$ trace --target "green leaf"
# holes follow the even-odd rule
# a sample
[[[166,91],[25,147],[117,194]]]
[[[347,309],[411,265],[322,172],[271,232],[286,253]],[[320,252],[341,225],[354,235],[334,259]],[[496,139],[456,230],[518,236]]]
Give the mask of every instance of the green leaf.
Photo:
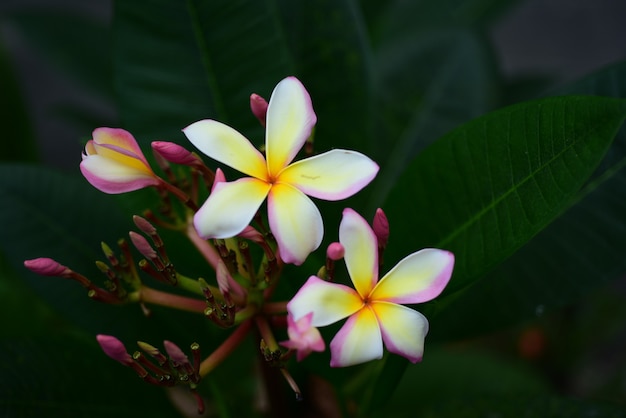
[[[0,161],[35,161],[38,157],[33,130],[24,99],[12,62],[0,39],[0,93],[0,116],[3,127],[3,133],[4,139],[0,153]]]
[[[422,31],[409,38],[379,45],[376,58],[381,94],[380,114],[385,121],[386,132],[383,137],[395,139],[391,141],[380,141],[388,150],[374,154],[382,169],[372,186],[369,211],[379,206],[395,183],[398,177],[419,152],[440,137],[460,125],[493,109],[495,93],[493,59],[484,39],[474,31],[463,29],[436,29],[430,31]]]
[[[626,201],[621,196],[626,187],[626,129],[622,128],[610,148],[605,158],[588,183],[575,197],[577,203],[516,253],[445,309],[434,321],[431,335],[433,339],[455,339],[487,332],[523,319],[538,315],[586,296],[596,288],[622,276],[626,270],[626,260],[623,256],[626,252]],[[556,93],[592,94],[626,98],[626,62],[622,62],[591,75],[569,86],[561,88]]]
[[[167,0],[135,1],[115,1],[114,18],[114,74],[119,107],[123,125],[141,139],[163,139],[186,143],[180,130],[191,123],[204,118],[214,118],[231,125],[245,134],[252,132],[259,134],[263,131],[258,123],[249,110],[249,95],[256,92],[266,97],[277,82],[294,71],[284,34],[277,18],[274,1],[220,1],[208,2]]]
[[[105,277],[95,266],[95,261],[105,259],[100,249],[100,243],[105,241],[115,250],[117,240],[128,235],[129,230],[134,229],[131,218],[122,215],[115,204],[115,199],[94,189],[83,179],[77,179],[46,169],[20,165],[3,165],[0,169],[0,222],[3,226],[3,239],[0,243],[0,252],[11,264],[12,269],[20,273],[37,292],[45,300],[57,311],[77,325],[92,333],[114,334],[123,340],[134,341],[138,339],[150,341],[166,338],[188,342],[197,337],[186,334],[194,329],[202,329],[203,317],[154,309],[152,317],[146,319],[138,305],[122,306],[113,306],[95,302],[88,298],[84,289],[76,283],[61,278],[38,276],[24,269],[23,260],[41,257],[50,257],[84,275],[101,287]],[[188,328],[180,327],[180,323],[186,323]],[[171,327],[163,328],[166,323]]]
[[[87,343],[81,338],[63,334],[55,338],[45,339],[0,339],[0,410],[3,416],[22,417],[82,417],[89,418],[150,416],[155,417],[174,417],[179,415],[168,401],[164,389],[148,385],[136,376],[133,371],[118,364],[104,355],[95,343]]]
[[[620,100],[594,97],[558,97],[520,104],[491,113],[462,126],[439,140],[417,157],[390,195],[385,208],[391,224],[392,238],[386,260],[396,260],[412,249],[435,247],[452,251],[456,257],[455,271],[444,295],[450,295],[469,286],[518,249],[562,212],[600,161],[626,114],[626,103]],[[407,364],[397,363],[387,368],[375,388],[385,387],[398,380]],[[450,302],[444,298],[439,303],[440,307]],[[426,309],[438,308],[432,302]],[[393,227],[402,221],[401,228]]]

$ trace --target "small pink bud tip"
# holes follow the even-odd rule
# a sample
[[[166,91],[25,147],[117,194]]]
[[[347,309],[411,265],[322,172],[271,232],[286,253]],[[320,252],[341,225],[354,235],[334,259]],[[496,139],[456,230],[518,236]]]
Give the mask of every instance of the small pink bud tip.
[[[266,123],[266,118],[268,103],[264,98],[254,93],[250,97],[250,104],[251,110],[254,115],[259,121],[264,127]]]
[[[248,239],[254,242],[259,243],[263,243],[264,241],[263,235],[257,230],[253,227],[249,225],[244,228],[244,229],[238,236],[242,238]]]
[[[149,243],[145,237],[133,231],[129,232],[129,236],[133,244],[140,253],[149,260],[152,260],[158,257],[156,252]]]
[[[66,273],[70,272],[70,269],[62,265],[54,260],[50,258],[35,258],[37,259],[25,260],[24,262],[24,266],[33,272],[45,276],[61,276]]]
[[[211,188],[211,193],[219,182],[226,182],[226,178],[224,172],[219,168],[217,168],[214,179],[213,184]]]
[[[198,157],[194,156],[190,151],[179,145],[171,142],[161,141],[155,141],[151,143],[153,151],[161,156],[166,160],[172,163],[184,165],[193,165],[199,162]]]
[[[344,257],[345,251],[344,247],[341,243],[337,242],[333,242],[328,246],[327,251],[327,257],[332,260],[336,261],[341,259]]]
[[[172,361],[179,364],[188,364],[189,362],[188,358],[180,348],[175,344],[167,340],[163,342],[165,350],[169,356]]]
[[[373,221],[373,230],[377,238],[379,247],[383,247],[384,248],[387,244],[389,236],[389,225],[388,220],[384,212],[380,207],[376,211]]]
[[[96,338],[99,344],[106,355],[115,360],[125,365],[128,365],[133,363],[132,357],[128,353],[125,347],[121,341],[116,338],[112,336],[104,335],[100,334],[96,336]]]
[[[148,221],[144,218],[136,215],[133,216],[133,221],[135,224],[140,230],[148,235],[152,235],[156,233],[156,228]]]

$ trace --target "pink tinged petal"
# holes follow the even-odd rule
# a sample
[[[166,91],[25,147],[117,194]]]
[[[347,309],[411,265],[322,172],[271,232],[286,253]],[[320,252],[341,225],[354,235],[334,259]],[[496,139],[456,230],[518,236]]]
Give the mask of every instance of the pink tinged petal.
[[[102,127],[94,130],[92,136],[94,142],[99,145],[111,145],[128,151],[139,159],[147,166],[148,164],[140,148],[132,134],[123,129]]]
[[[454,264],[454,255],[447,251],[436,249],[423,249],[406,257],[382,278],[371,294],[371,299],[399,303],[420,303],[428,301],[438,296],[444,289],[451,277]]]
[[[344,259],[351,279],[356,289],[363,299],[367,298],[374,287],[378,279],[378,261],[377,240],[372,230],[367,222],[357,213],[353,209],[346,208],[343,212],[343,216],[339,230],[339,240],[345,249]]]
[[[266,147],[267,165],[269,173],[275,177],[278,173],[291,162],[307,140],[316,121],[316,116],[313,110],[310,96],[300,81],[294,77],[287,77],[277,84],[271,96],[266,115]]]
[[[323,224],[320,212],[312,201],[300,191],[286,184],[275,184],[270,190],[268,198],[268,217],[271,230],[277,241],[281,258],[285,263],[302,264],[310,253],[319,247],[323,236]]]
[[[375,302],[370,305],[377,316],[380,326],[383,340],[388,351],[402,356],[414,363],[421,361],[423,354],[425,337],[429,328],[427,319],[420,313],[414,310],[404,306],[392,303],[382,302]]]
[[[287,305],[288,313],[297,321],[310,313],[313,313],[311,326],[318,327],[329,325],[347,317],[353,314],[363,307],[363,302],[357,293],[351,288],[347,286],[339,284],[327,282],[315,276],[311,276],[307,281],[299,290]]]
[[[270,188],[269,184],[253,178],[245,178],[232,182],[218,182],[206,201],[194,216],[194,225],[199,235],[205,238],[227,238],[235,236],[245,229],[264,200]]]
[[[282,171],[279,176],[279,181],[291,184],[310,196],[325,200],[334,201],[344,199],[355,194],[372,181],[379,169],[378,165],[366,156],[354,151],[337,149],[293,163]]]
[[[203,153],[211,158],[229,166],[243,173],[257,178],[263,180],[267,180],[267,170],[265,160],[260,152],[240,133],[234,129],[222,123],[212,120],[201,120],[186,127],[183,131],[191,143]]]
[[[363,308],[349,318],[330,343],[331,357],[330,367],[344,367],[358,364],[373,360],[382,358],[383,352],[381,333],[376,316],[370,308]]]
[[[116,194],[128,192],[159,184],[160,180],[152,171],[142,170],[96,154],[97,155],[90,155],[83,159],[80,165],[81,172],[88,182],[101,191],[111,194]]]

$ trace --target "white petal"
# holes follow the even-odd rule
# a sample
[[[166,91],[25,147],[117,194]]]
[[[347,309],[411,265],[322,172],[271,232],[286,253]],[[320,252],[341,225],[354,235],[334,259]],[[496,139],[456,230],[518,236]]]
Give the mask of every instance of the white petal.
[[[288,311],[295,322],[313,312],[311,326],[316,327],[325,326],[334,323],[351,315],[363,307],[363,302],[356,292],[352,288],[339,284],[327,282],[312,275],[291,300],[287,306]]]
[[[435,249],[423,249],[406,257],[402,260],[380,280],[378,284],[371,294],[373,300],[387,301],[397,303],[420,303],[428,301],[438,296],[444,289],[451,277],[454,264],[454,255],[447,251]]]
[[[385,302],[376,302],[371,304],[372,308],[377,316],[381,330],[383,340],[388,351],[402,356],[414,363],[421,361],[424,348],[424,340],[428,330],[428,321],[422,314],[414,310],[404,306]]]
[[[183,131],[191,143],[203,153],[211,158],[229,166],[247,175],[263,180],[268,180],[266,162],[262,155],[244,136],[234,129],[222,123],[212,120],[201,120],[186,127]]]
[[[206,201],[194,216],[194,224],[199,235],[205,238],[229,238],[238,234],[248,225],[267,195],[270,185],[254,178],[245,178],[232,182],[221,182],[216,185]]]
[[[374,287],[378,278],[378,253],[377,240],[372,230],[367,222],[360,215],[350,208],[346,208],[343,212],[343,216],[339,230],[339,241],[343,245],[345,250],[344,258],[351,279],[356,289],[363,299],[367,298]]]
[[[320,212],[311,200],[301,192],[289,185],[278,183],[271,188],[268,198],[268,216],[270,228],[278,243],[280,256],[284,262],[299,265],[303,263],[310,253],[319,247],[323,236],[323,224]]]
[[[267,166],[270,173],[275,176],[290,163],[304,144],[316,122],[316,116],[313,110],[310,96],[300,81],[294,77],[287,77],[277,84],[271,96],[266,114],[266,146]]]
[[[372,311],[368,308],[363,308],[351,316],[330,343],[331,357],[330,367],[342,367],[354,365],[373,360],[382,358],[383,352],[381,333],[376,317]]]
[[[355,194],[368,184],[376,176],[379,166],[363,154],[352,151],[337,149],[319,155],[295,162],[284,169],[279,176],[280,181],[292,184],[309,196],[325,200],[334,201],[344,199]]]

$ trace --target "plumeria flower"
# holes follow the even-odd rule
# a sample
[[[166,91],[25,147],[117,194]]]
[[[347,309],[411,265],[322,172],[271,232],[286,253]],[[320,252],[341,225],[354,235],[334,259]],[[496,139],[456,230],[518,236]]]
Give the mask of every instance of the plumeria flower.
[[[283,346],[297,351],[296,357],[297,361],[301,361],[312,352],[322,352],[325,348],[325,344],[318,329],[312,326],[312,322],[313,312],[301,317],[298,321],[294,321],[292,316],[288,315],[287,319],[288,325],[288,332],[289,340],[279,343]]]
[[[268,198],[268,215],[270,228],[278,243],[280,257],[287,263],[301,264],[309,254],[320,245],[323,234],[323,224],[319,210],[307,196],[333,201],[343,199],[353,195],[367,185],[376,175],[379,167],[371,159],[357,152],[339,149],[291,163],[310,135],[316,119],[309,94],[298,79],[289,77],[280,82],[275,88],[270,99],[266,116],[266,128],[265,157],[239,132],[228,126],[213,120],[200,120],[184,129],[185,136],[204,154],[249,176],[232,182],[219,183],[195,216],[194,223],[199,234],[205,238],[228,238],[239,234],[249,223],[263,202]]]
[[[414,363],[422,359],[424,341],[428,328],[428,320],[420,313],[402,305],[426,302],[438,296],[450,279],[454,263],[453,253],[436,249],[424,249],[408,256],[401,261],[379,281],[378,268],[377,239],[372,229],[363,218],[351,209],[344,209],[338,239],[345,249],[344,259],[354,288],[339,284],[327,282],[312,275],[288,304],[288,312],[297,321],[313,312],[312,327],[324,326],[349,318],[330,343],[331,357],[331,367],[343,367],[382,358],[383,352],[383,342],[389,351],[405,357]]]
[[[153,172],[141,150],[133,136],[127,130],[102,127],[93,131],[92,140],[87,142],[80,165],[81,172],[92,185],[103,192],[113,194],[123,193],[161,184],[162,180]]]

